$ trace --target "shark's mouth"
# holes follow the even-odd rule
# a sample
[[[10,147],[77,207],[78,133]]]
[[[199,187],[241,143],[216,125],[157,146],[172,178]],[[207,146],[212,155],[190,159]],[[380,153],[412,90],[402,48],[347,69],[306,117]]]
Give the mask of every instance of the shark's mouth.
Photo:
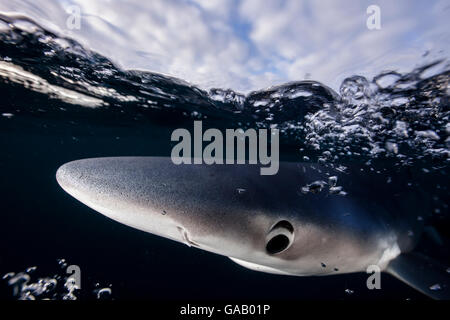
[[[179,231],[181,235],[182,242],[189,246],[200,247],[200,245],[194,241],[191,240],[188,232],[185,228],[181,226],[177,226],[177,228]]]

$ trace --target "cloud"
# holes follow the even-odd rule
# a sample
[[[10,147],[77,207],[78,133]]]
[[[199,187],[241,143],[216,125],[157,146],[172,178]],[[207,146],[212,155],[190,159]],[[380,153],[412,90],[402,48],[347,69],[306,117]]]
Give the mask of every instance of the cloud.
[[[449,6],[442,0],[424,2],[403,0],[393,1],[381,0],[377,2],[381,9],[381,30],[371,31],[366,28],[366,8],[371,5],[371,1],[329,0],[316,1],[296,0],[270,0],[263,3],[258,0],[237,1],[233,0],[216,1],[212,0],[154,0],[150,1],[130,0],[42,0],[37,3],[31,0],[17,0],[0,2],[0,10],[21,12],[76,39],[92,49],[108,57],[124,68],[137,68],[176,76],[204,88],[216,87],[229,88],[245,92],[292,80],[301,80],[308,74],[314,79],[336,88],[344,77],[354,74],[362,74],[370,77],[385,69],[411,70],[426,50],[443,51],[442,55],[448,54],[450,23],[448,19]],[[82,10],[81,30],[69,30],[66,25],[68,7],[76,4]]]

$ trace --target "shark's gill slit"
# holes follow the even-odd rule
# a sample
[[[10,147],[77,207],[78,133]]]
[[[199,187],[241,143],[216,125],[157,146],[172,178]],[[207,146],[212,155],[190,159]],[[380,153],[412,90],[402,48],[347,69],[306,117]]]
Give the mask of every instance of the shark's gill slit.
[[[293,242],[294,236],[294,229],[291,223],[285,220],[281,220],[272,227],[267,235],[266,240],[266,250],[268,254],[277,254],[282,252],[289,248]]]

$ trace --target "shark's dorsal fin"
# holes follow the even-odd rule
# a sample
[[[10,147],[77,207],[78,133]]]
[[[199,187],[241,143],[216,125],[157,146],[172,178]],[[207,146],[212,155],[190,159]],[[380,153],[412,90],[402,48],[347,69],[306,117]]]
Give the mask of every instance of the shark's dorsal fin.
[[[237,258],[229,257],[232,261],[248,269],[256,271],[274,274],[289,275],[293,275],[293,274],[283,271],[273,268],[253,263],[238,259]]]

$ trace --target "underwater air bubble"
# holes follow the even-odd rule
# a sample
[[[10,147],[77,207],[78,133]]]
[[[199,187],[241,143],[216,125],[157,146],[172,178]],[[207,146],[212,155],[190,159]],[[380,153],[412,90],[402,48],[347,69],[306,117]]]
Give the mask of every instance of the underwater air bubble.
[[[112,290],[109,288],[103,288],[99,290],[98,289],[97,295],[97,299],[102,300],[110,299],[112,294]]]
[[[441,285],[439,284],[435,284],[429,287],[429,289],[433,291],[437,291],[442,289]]]

